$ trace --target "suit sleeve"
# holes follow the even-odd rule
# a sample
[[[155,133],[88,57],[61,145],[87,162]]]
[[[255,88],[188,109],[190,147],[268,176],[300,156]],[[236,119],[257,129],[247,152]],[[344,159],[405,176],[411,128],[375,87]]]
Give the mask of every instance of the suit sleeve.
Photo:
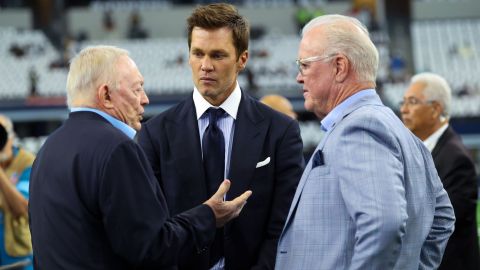
[[[454,209],[457,222],[475,222],[467,219],[475,218],[471,213],[475,211],[477,195],[477,188],[475,166],[471,159],[463,153],[462,154],[458,148],[452,150],[445,159],[444,168],[438,168],[439,174],[443,177],[442,181],[445,189],[448,193],[450,199]],[[441,171],[445,171],[445,175],[442,176]]]
[[[200,249],[210,244],[213,239],[215,231],[215,221],[213,212],[207,205],[201,205],[170,218],[166,204],[160,188],[152,174],[145,156],[137,144],[132,141],[128,141],[118,146],[105,166],[99,193],[99,205],[102,212],[104,226],[113,250],[134,265],[143,267],[160,269],[175,264],[180,259],[178,255],[180,250],[185,247]]]
[[[434,218],[433,219],[430,231],[422,247],[420,257],[420,264],[419,269],[436,269],[440,265],[448,240],[454,229],[455,217],[454,211],[448,195],[441,182],[436,171],[431,172],[430,177],[439,179],[433,183],[437,183],[434,189],[436,193]],[[434,167],[433,160],[429,159],[426,166],[430,167]]]
[[[407,217],[407,204],[403,180],[404,169],[401,160],[400,148],[394,137],[382,123],[376,119],[372,118],[365,120],[351,119],[347,127],[340,130],[341,134],[337,134],[338,140],[334,147],[334,151],[338,151],[338,157],[343,157],[343,160],[331,162],[334,172],[339,180],[339,188],[348,212],[356,227],[355,236],[355,241],[350,269],[392,269],[398,259],[401,249],[402,238],[405,232]]]
[[[287,217],[288,213],[295,191],[304,169],[303,148],[298,122],[292,120],[276,147],[275,164],[275,188],[271,210],[265,239],[262,244],[257,263],[252,269],[274,269],[277,244]]]

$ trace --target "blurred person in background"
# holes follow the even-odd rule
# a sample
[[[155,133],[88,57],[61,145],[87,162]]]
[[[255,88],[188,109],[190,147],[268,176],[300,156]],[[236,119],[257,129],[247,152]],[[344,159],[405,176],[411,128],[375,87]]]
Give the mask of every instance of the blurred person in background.
[[[293,119],[297,119],[297,115],[294,111],[292,105],[288,99],[280,95],[273,94],[271,95],[267,95],[261,98],[260,102],[292,118]]]
[[[4,115],[0,115],[0,216],[0,265],[3,266],[21,262],[24,262],[30,266],[15,268],[18,269],[33,269],[32,262],[32,255],[31,239],[28,227],[28,209],[29,183],[31,168],[33,162],[35,158],[33,154],[18,146],[14,145],[15,135],[11,120]]]
[[[240,88],[237,80],[239,72],[245,68],[248,59],[249,27],[245,18],[239,14],[234,6],[227,4],[212,4],[197,7],[187,20],[189,59],[194,87],[193,93],[179,104],[146,122],[139,134],[139,142],[145,151],[160,184],[164,189],[170,213],[175,214],[186,210],[211,196],[213,187],[226,176],[231,180],[232,186],[226,198],[236,197],[241,190],[250,189],[254,192],[241,216],[217,232],[215,242],[204,252],[184,249],[189,259],[180,263],[179,269],[205,270],[210,269],[273,269],[277,244],[296,187],[303,169],[302,144],[298,122],[272,109],[249,96],[246,90]]]
[[[432,154],[435,165],[439,175],[452,203],[456,215],[455,230],[449,240],[439,270],[445,270],[476,270],[480,269],[480,256],[476,218],[476,209],[478,194],[475,166],[473,160],[456,132],[449,125],[451,102],[451,90],[446,80],[437,74],[429,73],[421,73],[412,77],[410,85],[406,91],[400,109],[403,122],[422,141]]]
[[[305,269],[435,269],[440,263],[447,241],[453,230],[455,218],[452,206],[438,176],[431,156],[426,148],[402,123],[390,108],[384,106],[374,88],[379,56],[366,27],[355,18],[339,15],[325,15],[313,19],[303,29],[297,60],[299,72],[296,78],[298,83],[302,84],[306,110],[313,112],[321,121],[321,126],[326,132],[306,167],[297,189],[277,250],[276,269],[288,270]]]
[[[209,199],[170,217],[163,191],[157,182],[145,155],[132,138],[140,128],[145,106],[149,101],[145,93],[143,77],[127,51],[111,46],[86,47],[72,60],[67,79],[67,99],[71,113],[63,125],[50,135],[38,153],[32,169],[31,176],[29,213],[36,270],[66,269],[175,269],[174,265],[181,259],[180,250],[187,249],[201,251],[213,241],[216,229],[238,215],[251,192],[246,192],[231,201],[223,201],[231,183],[227,180],[223,181],[215,194]]]

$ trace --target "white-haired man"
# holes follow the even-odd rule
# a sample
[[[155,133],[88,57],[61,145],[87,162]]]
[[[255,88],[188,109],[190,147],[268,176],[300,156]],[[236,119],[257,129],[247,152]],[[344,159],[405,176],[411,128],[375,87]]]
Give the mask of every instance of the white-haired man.
[[[72,61],[67,80],[67,97],[71,113],[65,123],[49,137],[39,152],[32,168],[29,212],[33,246],[35,269],[174,269],[180,259],[181,250],[187,248],[202,251],[214,240],[215,230],[239,214],[251,192],[246,192],[232,201],[223,201],[224,196],[230,185],[230,181],[223,181],[217,193],[204,203],[170,218],[163,191],[156,180],[144,152],[132,139],[140,127],[145,105],[149,102],[143,87],[143,77],[127,51],[111,46],[96,46],[83,49]]]
[[[430,153],[416,137],[407,130],[395,114],[383,104],[374,89],[378,60],[378,53],[364,25],[354,18],[338,15],[327,15],[315,18],[304,27],[297,60],[299,71],[297,81],[302,84],[306,109],[315,113],[326,132],[305,170],[296,191],[277,251],[276,269],[435,269],[439,264],[448,238],[453,231],[454,217],[452,206],[437,174]]]
[[[468,270],[480,269],[478,237],[476,219],[477,187],[475,165],[461,139],[449,125],[451,96],[451,90],[445,79],[437,74],[429,73],[421,73],[412,77],[410,85],[404,95],[404,99],[401,103],[401,114],[404,124],[418,137],[423,141],[427,148],[431,151],[436,168],[451,201],[456,215],[455,230],[449,240],[439,270],[457,269]]]

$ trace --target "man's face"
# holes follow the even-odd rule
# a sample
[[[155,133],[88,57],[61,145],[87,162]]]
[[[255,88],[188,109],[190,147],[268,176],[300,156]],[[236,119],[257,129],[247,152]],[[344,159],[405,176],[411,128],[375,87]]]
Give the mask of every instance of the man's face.
[[[189,55],[189,63],[192,70],[193,81],[202,96],[211,104],[217,106],[223,103],[235,88],[238,72],[244,68],[248,58],[248,52],[246,51],[241,53],[238,59],[235,48],[233,43],[232,30],[226,27],[210,30],[198,27],[194,27],[191,36],[191,43]]]
[[[431,130],[433,125],[438,121],[438,117],[435,115],[435,111],[432,103],[425,98],[423,91],[425,87],[424,83],[417,82],[410,85],[406,92],[405,92],[402,105],[400,109],[402,120],[407,128],[411,130],[414,134],[420,137],[419,135]],[[431,134],[425,134],[428,136]]]
[[[334,79],[335,71],[332,59],[323,54],[323,50],[320,50],[323,46],[325,38],[322,32],[322,27],[317,27],[307,32],[303,37],[301,41],[298,53],[298,59],[300,59],[300,64],[303,71],[298,73],[296,79],[298,83],[303,84],[303,94],[305,101],[304,105],[306,110],[313,112],[322,120],[331,110],[336,96],[334,84]],[[302,65],[302,59],[310,58],[316,56],[320,57],[324,60],[310,62],[304,61]]]
[[[144,81],[142,76],[135,63],[127,56],[122,56],[117,63],[117,81],[116,88],[110,91],[110,96],[113,107],[113,111],[112,115],[136,130],[140,130],[141,126],[141,120],[143,119],[144,107],[149,101],[143,88]]]

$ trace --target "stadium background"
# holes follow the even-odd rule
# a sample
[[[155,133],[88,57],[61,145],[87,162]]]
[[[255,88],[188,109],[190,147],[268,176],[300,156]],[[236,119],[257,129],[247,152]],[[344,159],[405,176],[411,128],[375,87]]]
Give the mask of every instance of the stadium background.
[[[380,53],[380,64],[377,86],[384,103],[398,113],[400,100],[412,74],[423,71],[431,71],[446,77],[453,89],[453,96],[451,125],[459,133],[470,150],[480,173],[480,0],[329,0],[238,0],[229,2],[236,5],[249,20],[252,26],[249,67],[240,75],[240,84],[257,98],[269,93],[282,94],[291,100],[299,117],[306,154],[321,140],[322,133],[314,116],[304,110],[300,86],[295,83],[296,70],[295,61],[300,27],[313,16],[328,13],[337,13],[355,16],[368,25]],[[48,135],[69,116],[65,103],[65,87],[69,58],[83,47],[92,44],[112,44],[128,49],[145,77],[145,87],[151,102],[146,109],[146,118],[161,112],[192,91],[185,28],[185,20],[195,4],[213,2],[205,0],[191,1],[170,0],[130,1],[0,0],[0,112],[13,119],[19,142],[32,151],[36,152]],[[480,225],[480,206],[478,217]]]

